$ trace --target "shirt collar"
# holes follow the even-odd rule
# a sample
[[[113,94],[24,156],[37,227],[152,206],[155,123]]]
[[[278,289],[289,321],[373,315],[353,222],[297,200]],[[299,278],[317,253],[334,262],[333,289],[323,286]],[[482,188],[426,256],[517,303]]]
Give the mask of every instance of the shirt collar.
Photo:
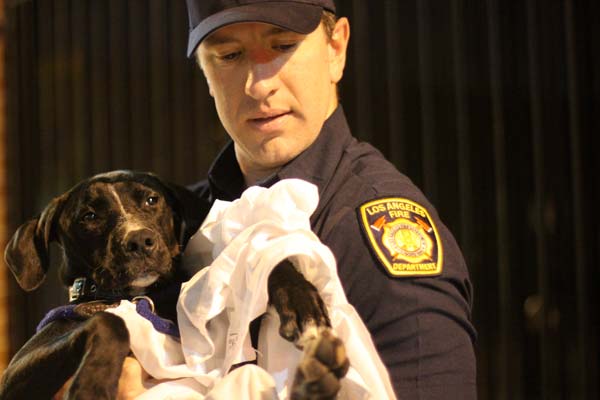
[[[319,193],[323,192],[335,172],[345,150],[353,139],[350,132],[342,106],[340,104],[333,113],[325,122],[317,138],[306,150],[293,160],[282,168],[277,174],[277,179],[282,179],[299,178],[315,184],[319,189]]]
[[[210,187],[211,199],[211,203],[216,199],[231,201],[238,199],[245,188],[245,182],[235,155],[234,144],[232,140],[230,140],[216,158],[210,168],[208,174],[208,180]]]
[[[293,178],[302,179],[314,184],[319,188],[319,193],[323,192],[333,175],[346,148],[353,139],[350,132],[342,106],[340,104],[325,122],[315,141],[303,152],[283,167],[276,173],[257,183],[258,186],[269,187],[280,180]],[[231,140],[216,158],[209,171],[208,178],[213,199],[233,200],[239,197],[245,188],[244,179],[235,156],[234,144]]]

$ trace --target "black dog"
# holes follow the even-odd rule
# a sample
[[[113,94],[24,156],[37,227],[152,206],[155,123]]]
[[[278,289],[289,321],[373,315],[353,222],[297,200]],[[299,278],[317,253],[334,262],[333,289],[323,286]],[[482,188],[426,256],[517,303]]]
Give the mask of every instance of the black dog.
[[[72,306],[67,313],[60,309],[59,318],[49,320],[15,355],[4,374],[0,386],[0,399],[50,399],[72,377],[66,399],[115,399],[123,362],[129,351],[129,335],[124,323],[118,316],[101,311],[123,299],[131,299],[142,296],[141,304],[156,303],[157,324],[176,332],[176,314],[175,307],[181,282],[187,279],[179,267],[182,250],[188,239],[198,228],[208,209],[192,193],[181,187],[165,183],[153,175],[126,171],[117,171],[99,175],[84,181],[50,203],[38,218],[29,221],[19,228],[6,248],[5,259],[21,287],[26,290],[34,290],[42,283],[49,266],[49,244],[55,240],[62,247],[63,263],[60,272],[63,282],[69,287]],[[317,292],[287,261],[275,269],[269,280],[270,302],[279,312],[282,323],[280,333],[289,340],[297,340],[307,324],[323,327],[329,325],[327,313]],[[348,366],[342,344],[325,332],[307,348],[307,356],[298,371],[294,391],[301,398],[328,398],[335,395]]]

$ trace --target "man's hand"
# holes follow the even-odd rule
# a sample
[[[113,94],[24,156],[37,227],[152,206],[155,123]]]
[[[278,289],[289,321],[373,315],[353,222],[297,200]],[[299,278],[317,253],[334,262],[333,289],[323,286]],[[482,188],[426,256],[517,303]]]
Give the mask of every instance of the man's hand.
[[[144,386],[144,382],[150,379],[149,375],[142,367],[138,360],[129,356],[124,359],[123,368],[119,380],[117,400],[131,400],[147,390]]]

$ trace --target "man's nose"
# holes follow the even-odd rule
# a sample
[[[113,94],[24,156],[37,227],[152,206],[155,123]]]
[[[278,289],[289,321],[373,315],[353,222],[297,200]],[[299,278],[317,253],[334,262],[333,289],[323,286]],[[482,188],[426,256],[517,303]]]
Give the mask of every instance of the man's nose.
[[[247,95],[255,99],[260,100],[265,99],[278,90],[278,73],[280,66],[277,57],[270,54],[266,51],[257,50],[248,54],[249,67],[245,90]]]

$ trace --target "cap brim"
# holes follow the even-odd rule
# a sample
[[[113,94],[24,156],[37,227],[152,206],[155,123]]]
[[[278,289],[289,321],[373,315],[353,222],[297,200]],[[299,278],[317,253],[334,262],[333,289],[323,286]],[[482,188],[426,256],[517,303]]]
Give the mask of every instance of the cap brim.
[[[286,2],[279,3],[273,2],[254,4],[230,8],[206,18],[191,31],[189,35],[187,53],[188,57],[192,57],[196,49],[203,39],[204,39],[213,32],[224,26],[244,22],[258,22],[271,24],[297,33],[306,34],[310,33],[316,29],[320,22],[323,8],[317,5]]]

